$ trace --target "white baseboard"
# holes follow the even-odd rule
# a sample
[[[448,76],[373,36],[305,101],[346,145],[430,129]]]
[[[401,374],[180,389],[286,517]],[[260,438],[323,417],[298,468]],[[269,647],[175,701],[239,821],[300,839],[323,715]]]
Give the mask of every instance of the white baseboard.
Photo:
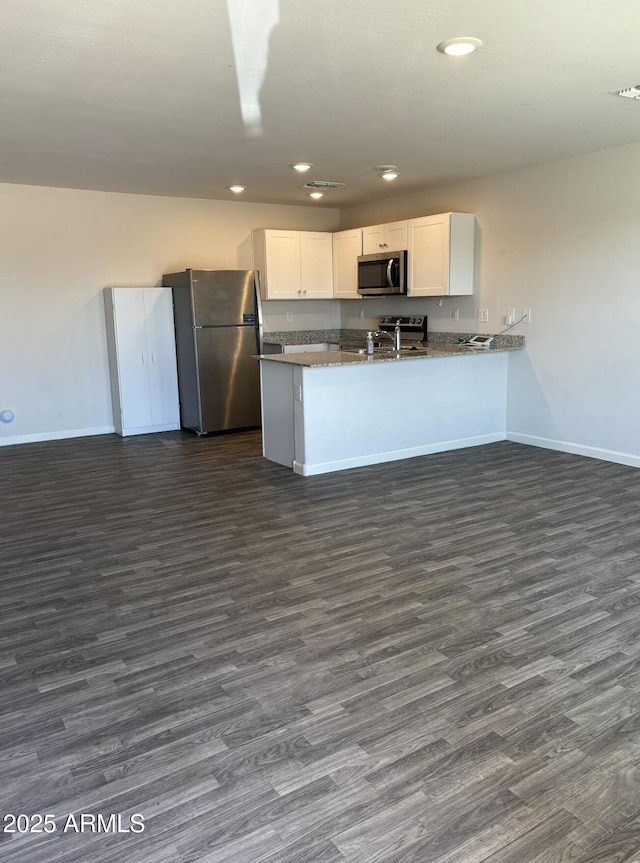
[[[477,446],[504,440],[504,433],[496,433],[454,440],[441,441],[427,445],[400,450],[375,453],[329,462],[311,464],[294,461],[292,470],[297,474],[303,476],[310,476],[388,462],[416,457],[444,451]]]
[[[27,443],[47,441],[89,436],[108,434],[115,432],[115,426],[110,426],[85,429],[76,429],[51,432],[46,432],[24,435],[19,435],[8,437],[0,437],[0,446],[4,446]]]
[[[516,433],[507,431],[506,440],[524,444],[607,461],[634,467],[640,467],[640,455],[636,455],[607,449],[582,445],[564,441],[531,435]]]

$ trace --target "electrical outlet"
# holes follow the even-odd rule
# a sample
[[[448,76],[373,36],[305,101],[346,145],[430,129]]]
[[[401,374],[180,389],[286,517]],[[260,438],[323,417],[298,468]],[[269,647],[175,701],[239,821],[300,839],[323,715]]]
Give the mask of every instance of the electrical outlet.
[[[295,387],[295,400],[299,402],[302,402],[302,387],[299,383]]]
[[[521,317],[523,318],[523,323],[530,323],[531,321],[531,309],[527,307],[523,307],[522,309],[522,313]]]
[[[456,322],[459,321],[459,308],[455,308],[451,310],[451,320]]]
[[[291,312],[287,312],[286,315],[286,320],[287,322],[291,322],[293,320],[293,316]]]
[[[361,308],[359,311],[359,318],[362,320],[364,320],[365,315],[364,314],[364,308]]]
[[[505,319],[505,323],[508,325],[513,325],[516,319],[515,314],[515,308],[508,308]]]
[[[482,309],[478,309],[477,316],[477,322],[488,322],[489,318],[489,310],[485,308],[480,308]]]

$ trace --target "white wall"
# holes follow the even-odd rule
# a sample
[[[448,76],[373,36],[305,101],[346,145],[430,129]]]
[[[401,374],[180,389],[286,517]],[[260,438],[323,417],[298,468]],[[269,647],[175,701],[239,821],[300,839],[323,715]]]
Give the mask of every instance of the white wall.
[[[523,170],[342,211],[341,228],[446,211],[476,212],[478,229],[476,296],[469,298],[446,298],[440,308],[433,299],[425,300],[422,311],[428,314],[430,330],[499,332],[503,327],[507,307],[531,306],[532,324],[520,325],[511,332],[527,335],[527,351],[511,357],[508,397],[508,436],[513,439],[640,466],[640,364],[637,347],[640,325],[640,201],[637,178],[640,162],[640,143],[589,154]],[[476,323],[477,308],[489,308],[489,325]],[[460,307],[460,324],[451,323],[451,308]]]
[[[266,227],[335,230],[339,215],[336,209],[268,205],[131,195],[2,184],[0,188],[0,411],[8,409],[16,413],[13,424],[0,424],[0,444],[113,431],[102,289],[108,285],[159,284],[163,273],[186,268],[243,268],[251,265],[249,235],[253,229]],[[296,312],[290,329],[303,320],[295,304],[268,303],[266,328],[281,330],[280,321],[289,306]],[[328,300],[329,316],[339,323],[339,305]],[[306,314],[313,320],[320,318],[315,302]]]

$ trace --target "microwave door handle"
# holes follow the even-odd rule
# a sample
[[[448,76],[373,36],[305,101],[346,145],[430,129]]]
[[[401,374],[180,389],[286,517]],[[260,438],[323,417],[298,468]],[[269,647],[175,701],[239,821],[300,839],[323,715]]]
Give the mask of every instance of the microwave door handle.
[[[388,262],[387,269],[387,282],[389,287],[393,289],[392,270],[393,262],[393,258],[390,258]]]

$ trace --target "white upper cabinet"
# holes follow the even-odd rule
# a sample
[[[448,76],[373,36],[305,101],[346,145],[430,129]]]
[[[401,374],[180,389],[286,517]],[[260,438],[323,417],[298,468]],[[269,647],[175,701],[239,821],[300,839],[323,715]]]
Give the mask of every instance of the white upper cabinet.
[[[301,299],[324,299],[333,297],[333,257],[332,234],[328,232],[300,232]]]
[[[253,232],[254,268],[260,271],[260,285],[263,299],[298,299],[301,284],[300,265],[300,231],[261,230]]]
[[[333,267],[332,234],[328,232],[315,232],[272,230],[259,230],[252,233],[254,266],[260,273],[261,292],[263,299],[321,299],[333,297]]]
[[[426,296],[473,295],[475,218],[474,214],[458,213],[447,213],[408,220],[408,296]]]
[[[333,296],[337,298],[352,299],[360,298],[357,292],[357,257],[362,254],[362,228],[333,233]]]
[[[267,229],[254,231],[252,235],[254,266],[260,273],[262,299],[360,299],[357,290],[357,259],[359,255],[408,249],[408,296],[472,295],[474,288],[474,261],[475,215],[466,213],[446,213],[333,233]]]
[[[407,248],[407,221],[401,221],[385,224],[366,227],[362,229],[362,237],[363,249],[362,254],[373,254],[381,252],[402,250]]]

